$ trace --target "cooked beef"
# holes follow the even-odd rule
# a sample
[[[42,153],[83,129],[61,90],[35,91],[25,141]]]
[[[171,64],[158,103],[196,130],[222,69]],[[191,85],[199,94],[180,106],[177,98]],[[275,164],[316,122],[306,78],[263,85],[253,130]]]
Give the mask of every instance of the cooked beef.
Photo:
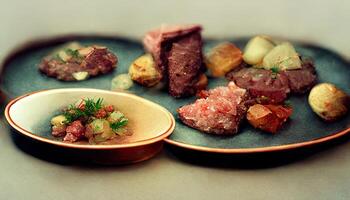
[[[199,130],[205,132],[215,134],[234,134],[238,131],[240,123],[244,117],[247,110],[245,103],[248,98],[246,90],[238,87],[233,83],[235,82],[230,82],[227,87],[218,87],[202,93],[202,98],[198,99],[193,103],[179,108],[178,111],[179,116],[183,123],[191,127]]]
[[[72,74],[79,72],[87,72],[89,76],[96,76],[100,74],[105,74],[111,72],[116,66],[118,60],[116,56],[107,50],[107,48],[94,48],[88,55],[84,56],[78,56],[70,58],[65,61],[58,57],[58,58],[52,55],[45,57],[39,65],[39,70],[43,73],[50,77],[54,77],[59,80],[68,81],[78,81]]]
[[[316,82],[316,72],[314,66],[312,62],[307,61],[303,63],[302,68],[297,70],[288,70],[277,73],[272,72],[271,70],[259,69],[251,67],[243,66],[239,69],[231,72],[226,75],[227,79],[233,81],[240,87],[244,88],[248,90],[251,96],[256,98],[263,103],[280,103],[284,101],[287,97],[290,92],[295,93],[304,93],[310,89]]]
[[[248,67],[244,67],[237,71],[231,72],[227,75],[227,79],[234,81],[240,87],[247,89],[252,97],[261,99],[267,102],[264,103],[278,103],[282,102],[286,99],[288,94],[290,91],[288,83],[287,75],[281,73],[277,74],[269,70],[253,68],[252,67],[246,68]]]
[[[300,94],[304,93],[308,91],[316,84],[317,80],[316,71],[312,62],[308,61],[303,63],[302,68],[303,69],[295,70],[288,70],[280,73],[284,73],[287,77],[289,82],[289,86],[291,90],[292,93]]]
[[[195,94],[196,90],[194,86],[198,80],[199,73],[202,62],[201,54],[202,55],[201,49],[202,45],[200,33],[195,33],[188,36],[189,37],[184,37],[173,43],[171,49],[169,53],[168,61],[169,83],[169,91],[172,96],[176,97],[189,96]]]
[[[73,122],[72,123],[72,124],[67,127],[66,130],[66,134],[63,140],[64,141],[70,142],[74,142],[76,141],[83,136],[84,136],[85,130],[85,128],[81,122],[82,121],[77,120]]]
[[[146,34],[143,41],[146,51],[150,52],[155,60],[157,67],[161,74],[163,80],[169,84],[169,93],[175,97],[181,97],[193,95],[197,91],[193,88],[198,79],[201,72],[202,62],[202,41],[200,33],[201,27],[197,25],[183,25],[179,26],[163,26]]]

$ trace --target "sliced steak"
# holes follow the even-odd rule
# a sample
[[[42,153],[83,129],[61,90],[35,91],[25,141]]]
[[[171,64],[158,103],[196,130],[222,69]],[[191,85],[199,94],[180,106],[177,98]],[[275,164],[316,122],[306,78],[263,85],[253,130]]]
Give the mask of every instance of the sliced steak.
[[[287,76],[289,82],[289,86],[291,90],[292,93],[301,94],[302,94],[308,91],[316,84],[317,80],[316,71],[314,65],[311,61],[303,62],[302,69],[294,70],[289,70],[281,72]]]
[[[188,36],[189,37],[184,37],[177,41],[173,43],[171,49],[169,53],[168,61],[169,83],[169,91],[172,96],[177,97],[190,96],[196,93],[196,88],[193,86],[198,82],[199,73],[202,62],[202,53],[201,49],[202,45],[201,36],[199,33],[195,33]]]
[[[200,34],[201,26],[197,25],[176,25],[174,26],[163,26],[155,30],[148,32],[143,39],[143,43],[146,51],[150,52],[155,60],[157,67],[161,74],[162,80],[169,84],[169,93],[175,97],[181,97],[194,95],[196,91],[194,87],[201,72],[202,62],[202,39]]]
[[[269,70],[253,68],[242,67],[240,70],[228,73],[226,77],[230,80],[235,82],[238,86],[247,89],[252,97],[264,99],[266,102],[264,103],[279,103],[284,101],[287,97],[290,91],[288,83],[288,79],[286,75],[281,73],[277,74]]]
[[[238,131],[240,123],[244,117],[247,110],[245,103],[248,97],[246,90],[238,87],[233,83],[235,82],[230,82],[227,87],[218,87],[214,89],[204,92],[202,98],[198,99],[193,103],[179,108],[178,113],[180,118],[183,123],[191,127],[207,133],[218,134],[234,134]]]

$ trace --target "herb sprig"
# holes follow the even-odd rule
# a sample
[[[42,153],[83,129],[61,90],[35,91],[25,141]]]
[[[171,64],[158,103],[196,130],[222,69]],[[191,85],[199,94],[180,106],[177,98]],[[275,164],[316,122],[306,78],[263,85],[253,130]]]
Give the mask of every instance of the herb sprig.
[[[128,119],[124,117],[119,121],[114,123],[109,124],[111,125],[109,126],[111,127],[113,131],[117,131],[121,128],[127,125],[128,123]]]
[[[65,123],[68,124],[78,119],[83,117],[87,117],[93,115],[99,110],[103,107],[103,99],[99,97],[95,103],[94,99],[86,98],[88,99],[83,99],[81,103],[77,106],[75,104],[71,104],[68,108],[68,109],[64,111],[63,115],[64,115],[66,119]],[[83,110],[82,107],[79,106],[83,106]]]
[[[74,49],[67,48],[66,50],[65,48],[65,53],[68,55],[72,56],[73,58],[77,58],[77,59],[81,58],[81,56],[78,50],[77,49],[73,50]]]

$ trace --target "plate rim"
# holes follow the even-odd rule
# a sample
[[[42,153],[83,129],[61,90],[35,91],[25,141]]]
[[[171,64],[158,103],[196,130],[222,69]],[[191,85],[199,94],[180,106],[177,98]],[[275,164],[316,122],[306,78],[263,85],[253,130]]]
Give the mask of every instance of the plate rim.
[[[164,139],[165,142],[172,145],[190,150],[192,150],[211,153],[234,154],[250,154],[257,153],[276,152],[280,151],[296,149],[300,148],[313,146],[319,144],[334,140],[343,136],[350,133],[350,127],[348,127],[338,132],[331,134],[327,136],[316,139],[303,142],[294,143],[282,145],[270,146],[265,147],[247,148],[218,148],[208,147],[190,144],[185,143],[174,140],[173,140],[168,137]]]

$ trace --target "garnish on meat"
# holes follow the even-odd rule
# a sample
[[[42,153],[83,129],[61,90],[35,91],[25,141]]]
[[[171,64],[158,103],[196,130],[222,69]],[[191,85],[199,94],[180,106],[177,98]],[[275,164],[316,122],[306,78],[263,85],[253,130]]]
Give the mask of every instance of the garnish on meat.
[[[100,74],[105,74],[111,72],[115,68],[118,61],[117,57],[106,48],[108,47],[94,45],[90,46],[83,46],[79,43],[73,42],[62,46],[62,47],[44,58],[39,65],[39,70],[43,73],[50,77],[54,77],[59,80],[66,81],[81,81],[86,79],[92,76],[96,76]]]
[[[246,90],[238,87],[233,83],[235,82],[230,82],[227,87],[218,87],[214,89],[207,91],[202,91],[199,96],[201,97],[191,104],[183,106],[178,109],[178,113],[181,121],[185,124],[191,127],[199,130],[205,132],[215,134],[224,134],[229,135],[237,133],[240,123],[244,117],[247,109],[245,103],[247,99],[247,94]]]
[[[161,75],[161,79],[167,83],[169,94],[176,98],[194,95],[197,91],[195,86],[199,79],[202,73],[201,71],[202,67],[202,49],[201,26],[197,25],[176,25],[172,26],[162,26],[159,28],[151,31],[146,34],[143,40],[144,47],[147,52],[151,53],[154,59],[157,69]]]
[[[87,140],[91,144],[96,144],[110,140],[126,134],[130,132],[127,126],[129,120],[125,116],[124,114],[119,111],[112,105],[105,105],[102,99],[98,98],[96,101],[92,99],[82,99],[79,103],[71,105],[63,111],[63,114],[56,116],[51,119],[52,131],[52,135],[56,137],[63,137],[63,141],[68,142],[74,142],[83,140]]]
[[[270,133],[276,133],[282,126],[284,122],[286,122],[289,117],[292,113],[292,108],[287,106],[277,105],[268,105],[256,104],[248,108],[247,114],[246,116],[249,123],[254,127]]]

